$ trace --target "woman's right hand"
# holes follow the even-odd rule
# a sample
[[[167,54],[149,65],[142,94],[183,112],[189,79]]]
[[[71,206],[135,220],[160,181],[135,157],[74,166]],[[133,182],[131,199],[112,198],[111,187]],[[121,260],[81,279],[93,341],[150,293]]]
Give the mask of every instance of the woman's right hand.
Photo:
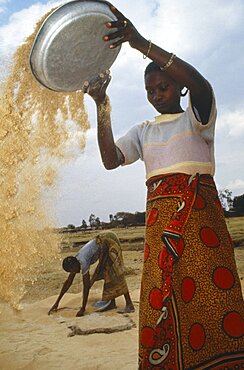
[[[58,303],[56,302],[51,308],[48,312],[48,316],[49,315],[54,312],[57,312],[58,307]]]
[[[100,104],[105,101],[106,95],[106,90],[110,82],[111,78],[110,71],[106,71],[103,73],[101,73],[90,81],[85,81],[85,82],[82,89],[84,93],[86,93],[91,96],[96,103],[96,104]]]
[[[107,34],[103,37],[104,41],[112,41],[112,43],[110,42],[110,48],[115,48],[125,42],[129,42],[130,46],[133,48],[140,49],[141,46],[147,42],[138,31],[131,21],[122,14],[118,9],[111,5],[110,9],[113,12],[117,19],[116,21],[108,22],[106,23],[106,27],[110,29],[116,29],[115,32]]]

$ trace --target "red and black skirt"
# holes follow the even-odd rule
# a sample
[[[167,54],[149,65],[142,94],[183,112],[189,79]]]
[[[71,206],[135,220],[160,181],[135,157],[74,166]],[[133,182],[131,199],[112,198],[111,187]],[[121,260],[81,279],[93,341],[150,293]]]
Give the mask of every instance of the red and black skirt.
[[[185,369],[242,369],[244,365],[244,307],[240,283],[235,262],[233,244],[226,226],[224,215],[213,179],[208,175],[197,175],[175,174],[157,176],[148,180],[146,231],[143,274],[141,288],[140,311],[139,348],[139,369],[163,369],[167,370]]]

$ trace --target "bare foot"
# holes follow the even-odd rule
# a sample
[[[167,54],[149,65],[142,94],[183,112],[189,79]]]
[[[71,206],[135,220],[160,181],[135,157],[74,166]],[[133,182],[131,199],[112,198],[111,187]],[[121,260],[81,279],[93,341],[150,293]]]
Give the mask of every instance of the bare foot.
[[[127,306],[123,309],[122,310],[118,310],[117,313],[123,314],[130,313],[134,312],[135,310],[134,306],[132,304],[131,306]]]

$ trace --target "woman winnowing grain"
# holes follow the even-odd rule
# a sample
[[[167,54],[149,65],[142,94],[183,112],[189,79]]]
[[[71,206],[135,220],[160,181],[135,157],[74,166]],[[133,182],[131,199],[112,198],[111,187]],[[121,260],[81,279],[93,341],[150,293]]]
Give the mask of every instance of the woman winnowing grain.
[[[216,117],[215,97],[210,84],[196,69],[173,54],[167,52],[141,36],[130,21],[112,5],[111,9],[118,21],[104,24],[109,29],[117,28],[116,32],[104,36],[104,42],[116,40],[110,47],[114,48],[125,42],[152,60],[145,70],[144,80],[148,100],[159,114],[154,120],[134,126],[115,143],[111,126],[108,97],[105,92],[110,80],[110,75],[101,76],[87,86],[85,91],[94,99],[97,108],[98,140],[101,156],[106,170],[133,163],[139,159],[144,161],[146,170],[147,188],[146,234],[140,306],[139,351],[139,369],[240,369],[244,362],[244,343],[243,300],[234,257],[233,245],[225,223],[224,215],[213,178],[215,166],[214,161],[214,132]],[[182,88],[189,89],[189,104],[185,112],[181,106]]]

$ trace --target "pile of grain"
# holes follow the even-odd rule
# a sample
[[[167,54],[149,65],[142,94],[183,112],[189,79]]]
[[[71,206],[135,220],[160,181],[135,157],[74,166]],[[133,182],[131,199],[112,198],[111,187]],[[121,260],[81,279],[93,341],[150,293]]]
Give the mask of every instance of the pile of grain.
[[[17,50],[14,56],[9,74],[1,86],[0,107],[0,230],[0,275],[1,279],[0,292],[0,298],[9,302],[17,308],[25,292],[26,283],[34,282],[41,270],[42,264],[46,261],[58,256],[59,248],[59,242],[56,235],[52,230],[55,224],[49,205],[43,202],[43,194],[46,188],[56,186],[58,166],[62,166],[62,162],[71,159],[68,147],[70,136],[76,134],[80,139],[80,148],[85,149],[85,134],[89,126],[84,106],[84,97],[82,92],[67,93],[53,92],[41,86],[32,76],[29,66],[29,54],[36,34],[47,14],[37,25],[35,30]],[[69,129],[71,124],[66,122],[72,118],[72,134]]]

